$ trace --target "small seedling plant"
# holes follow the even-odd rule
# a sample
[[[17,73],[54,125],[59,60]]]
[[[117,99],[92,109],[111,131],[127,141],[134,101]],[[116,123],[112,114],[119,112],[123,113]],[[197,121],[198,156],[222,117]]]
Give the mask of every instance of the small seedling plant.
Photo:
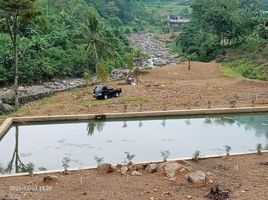
[[[262,144],[258,143],[256,146],[257,154],[260,155],[262,154],[263,147]]]
[[[31,177],[33,174],[34,168],[34,164],[30,162],[31,163],[26,164],[28,165],[23,165],[22,168],[22,172],[28,172]]]
[[[200,160],[201,155],[201,151],[195,151],[192,158],[194,162],[198,162],[199,158]]]
[[[170,151],[167,150],[163,151],[163,150],[159,153],[161,153],[161,156],[163,160],[163,162],[167,162],[167,158],[168,159],[170,155]]]
[[[134,154],[129,153],[131,152],[125,152],[126,158],[128,164],[132,164],[134,162],[132,162],[136,155]],[[125,160],[125,162],[126,162],[126,161]]]
[[[230,156],[231,147],[228,145],[226,145],[224,146],[227,158],[229,156]]]
[[[64,157],[62,160],[62,165],[64,169],[64,173],[67,174],[68,174],[68,168],[70,167],[70,163],[71,159],[67,157]]]
[[[99,164],[103,163],[104,159],[104,157],[101,157],[95,156],[94,159],[96,161],[97,165],[101,165]]]

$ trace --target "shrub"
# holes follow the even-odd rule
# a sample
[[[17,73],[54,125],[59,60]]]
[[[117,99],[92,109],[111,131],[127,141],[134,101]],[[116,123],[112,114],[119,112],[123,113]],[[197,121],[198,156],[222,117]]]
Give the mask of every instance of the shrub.
[[[71,159],[67,157],[64,157],[62,160],[62,165],[64,168],[64,173],[67,174],[68,172],[68,167],[69,169]]]
[[[240,44],[240,49],[244,52],[255,52],[261,50],[261,48],[263,48],[266,42],[265,39],[261,38],[257,33],[253,32],[253,33],[247,36],[246,37],[243,42],[241,46]]]
[[[263,148],[262,144],[258,143],[256,146],[257,154],[260,155],[261,155],[261,150],[262,152]]]
[[[170,155],[170,151],[167,150],[163,151],[162,149],[161,154],[161,156],[163,160],[163,162],[167,162],[167,160]]]
[[[102,163],[103,163],[104,159],[104,157],[101,157],[95,156],[94,159],[98,165]]]
[[[133,159],[135,158],[135,154],[131,154],[130,152],[125,152],[126,156],[126,159],[128,164],[132,164]]]
[[[194,160],[192,161],[198,162],[199,158],[200,160],[201,152],[199,151],[195,151],[192,158]]]
[[[231,147],[227,145],[223,146],[225,147],[226,156],[230,156],[230,153]]]

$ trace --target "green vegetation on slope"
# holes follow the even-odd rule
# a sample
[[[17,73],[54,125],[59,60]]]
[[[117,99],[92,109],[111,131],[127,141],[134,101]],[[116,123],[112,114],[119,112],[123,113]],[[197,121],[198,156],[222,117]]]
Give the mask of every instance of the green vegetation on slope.
[[[202,61],[209,61],[216,59],[223,62],[227,62],[226,66],[228,66],[228,73],[232,72],[233,75],[240,75],[249,78],[268,80],[267,73],[268,68],[266,51],[267,53],[268,25],[268,15],[265,11],[266,8],[262,1],[249,0],[223,0],[219,1],[209,0],[193,0],[191,5],[192,11],[192,15],[191,22],[183,26],[181,34],[176,38],[177,50],[183,56]]]
[[[232,63],[232,71],[237,67],[236,73],[242,71],[240,64],[237,60],[247,61],[253,69],[249,70],[242,64],[247,72],[238,73],[243,76],[267,80],[267,54],[268,20],[267,13],[263,11],[267,9],[267,1],[262,4],[255,0],[222,0],[218,1],[210,0],[56,0],[35,0],[37,18],[27,23],[22,23],[18,29],[18,52],[19,82],[28,84],[50,80],[55,78],[76,77],[81,77],[85,74],[96,73],[99,65],[104,79],[108,75],[104,70],[109,71],[116,67],[131,65],[128,61],[133,61],[133,50],[123,34],[133,32],[151,32],[162,33],[166,31],[166,16],[171,15],[180,15],[186,17],[191,17],[191,22],[182,27],[177,27],[181,33],[176,40],[177,45],[175,49],[175,42],[169,45],[182,55],[188,58],[204,61],[209,61],[213,59],[218,59],[224,62]],[[0,13],[0,85],[10,84],[14,83],[15,71],[14,54],[13,47],[2,7]],[[88,15],[90,11],[96,12],[98,26],[94,34],[90,28]],[[25,0],[0,0],[1,6],[5,2],[28,2]],[[94,45],[97,48],[95,52]]]
[[[35,83],[53,79],[53,78],[76,77],[80,77],[89,70],[92,74],[96,72],[96,66],[103,64],[107,70],[125,65],[126,60],[130,60],[133,54],[130,46],[122,31],[122,26],[129,21],[134,20],[136,17],[143,18],[146,14],[142,8],[142,4],[137,1],[116,0],[112,1],[104,0],[36,0],[34,3],[39,15],[38,20],[34,20],[24,25],[21,20],[17,31],[16,42],[18,49],[17,53],[19,70],[19,83]],[[6,5],[0,8],[0,85],[13,83],[15,71],[13,49],[9,32],[9,27],[13,32],[14,22],[10,16],[11,22],[6,24],[7,12],[11,17],[15,13],[12,9],[5,12]],[[98,25],[95,32],[90,31],[89,18],[88,20],[89,12],[96,10]],[[0,0],[0,4],[8,3],[12,6],[14,2],[19,5],[22,2],[28,2],[24,0]],[[92,52],[94,40],[99,57],[97,60],[96,55]]]

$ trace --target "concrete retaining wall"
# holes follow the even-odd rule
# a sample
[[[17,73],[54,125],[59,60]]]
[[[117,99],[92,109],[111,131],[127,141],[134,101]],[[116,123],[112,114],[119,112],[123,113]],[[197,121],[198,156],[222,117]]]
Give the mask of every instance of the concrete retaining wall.
[[[13,119],[11,118],[7,118],[1,126],[0,129],[0,141],[2,138],[12,125],[13,121]]]
[[[160,111],[138,112],[114,113],[92,114],[68,115],[41,116],[16,117],[11,118],[7,118],[0,128],[0,138],[3,137],[7,130],[11,127],[12,123],[21,123],[42,122],[50,122],[57,121],[61,122],[68,121],[74,121],[94,119],[124,119],[128,118],[129,119],[133,119],[143,117],[161,117],[184,116],[209,115],[226,114],[249,113],[253,113],[268,112],[268,107],[243,107],[241,108],[225,108],[203,109],[196,109],[180,110]]]

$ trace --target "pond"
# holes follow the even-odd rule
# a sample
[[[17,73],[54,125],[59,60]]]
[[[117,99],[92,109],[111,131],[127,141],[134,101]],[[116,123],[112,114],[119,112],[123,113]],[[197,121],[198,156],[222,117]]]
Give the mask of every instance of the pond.
[[[33,124],[14,124],[4,137],[0,141],[0,173],[17,173],[22,171],[23,166],[29,163],[33,163],[35,171],[46,170],[62,169],[62,161],[64,157],[70,158],[70,168],[96,166],[96,161],[94,157],[104,158],[104,162],[114,163],[113,164],[126,162],[126,153],[135,154],[134,162],[161,160],[161,151],[170,151],[169,159],[187,157],[191,157],[196,150],[201,151],[201,155],[220,155],[225,154],[225,145],[231,146],[231,153],[255,151],[257,143],[261,143],[266,149],[268,142],[268,113],[259,113],[261,114],[207,116],[186,117],[126,119],[125,121],[114,120],[96,121],[95,120],[76,122],[43,124],[45,123]]]

